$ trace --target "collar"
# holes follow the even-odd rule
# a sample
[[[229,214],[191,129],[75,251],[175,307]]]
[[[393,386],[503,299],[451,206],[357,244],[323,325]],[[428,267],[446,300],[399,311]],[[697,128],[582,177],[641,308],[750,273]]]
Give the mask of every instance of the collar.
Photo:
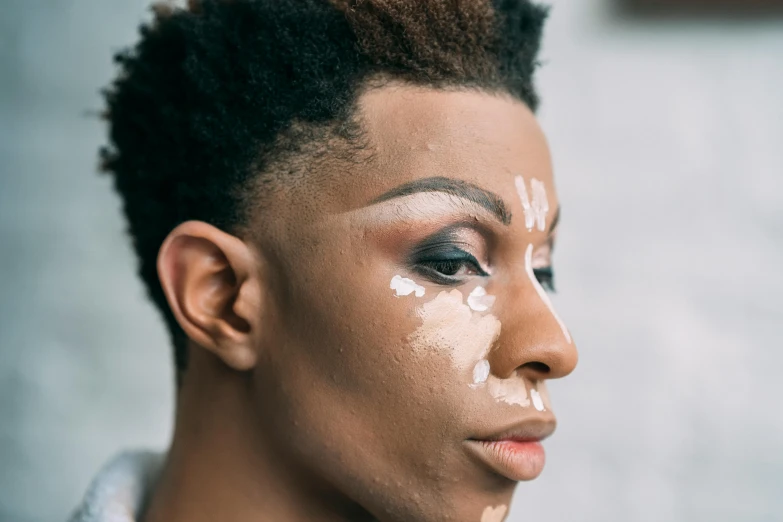
[[[107,463],[100,471],[92,482],[81,504],[71,517],[70,522],[138,522],[145,506],[149,494],[160,472],[165,454],[146,451],[127,451],[120,454]]]

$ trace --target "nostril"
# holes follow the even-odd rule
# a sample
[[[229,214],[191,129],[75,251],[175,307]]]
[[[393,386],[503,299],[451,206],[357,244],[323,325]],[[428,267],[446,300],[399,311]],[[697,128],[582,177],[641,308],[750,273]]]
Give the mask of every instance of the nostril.
[[[537,373],[546,375],[550,373],[550,368],[547,364],[536,361],[524,363],[523,368],[527,368],[536,372]]]

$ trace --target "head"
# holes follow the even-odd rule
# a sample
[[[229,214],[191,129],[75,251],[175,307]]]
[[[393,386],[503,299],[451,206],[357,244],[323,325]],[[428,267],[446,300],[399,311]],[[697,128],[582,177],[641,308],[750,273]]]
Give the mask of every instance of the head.
[[[552,287],[551,257],[559,211],[547,143],[533,113],[538,103],[532,80],[545,10],[524,0],[469,1],[409,0],[195,0],[185,10],[160,7],[135,48],[116,57],[122,72],[107,92],[110,141],[102,160],[121,194],[144,281],[172,333],[181,399],[207,393],[230,411],[241,411],[254,421],[242,423],[246,438],[271,451],[304,482],[380,520],[502,520],[517,482],[537,477],[544,459],[535,441],[549,434],[555,423],[544,382],[571,373],[577,356],[568,331],[552,309],[544,287]],[[196,400],[180,399],[180,418],[210,407]]]

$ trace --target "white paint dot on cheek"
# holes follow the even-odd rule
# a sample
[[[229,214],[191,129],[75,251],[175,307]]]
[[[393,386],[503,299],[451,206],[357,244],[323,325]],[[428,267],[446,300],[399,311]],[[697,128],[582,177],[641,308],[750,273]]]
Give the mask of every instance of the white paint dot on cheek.
[[[535,388],[531,388],[530,393],[531,398],[534,406],[536,410],[541,411],[545,410],[544,404],[540,394]]]
[[[390,289],[395,290],[395,297],[407,296],[412,293],[417,297],[422,297],[425,293],[425,289],[423,286],[419,285],[412,280],[395,274],[390,283]]]
[[[486,311],[491,307],[492,307],[495,301],[495,296],[487,295],[486,288],[478,286],[469,295],[467,299],[467,304],[472,310],[480,312]]]
[[[502,522],[505,518],[508,508],[506,505],[500,505],[495,507],[487,506],[482,513],[481,522]]]
[[[488,360],[482,358],[475,366],[473,370],[473,383],[477,385],[485,383],[488,379],[490,371],[490,365]]]

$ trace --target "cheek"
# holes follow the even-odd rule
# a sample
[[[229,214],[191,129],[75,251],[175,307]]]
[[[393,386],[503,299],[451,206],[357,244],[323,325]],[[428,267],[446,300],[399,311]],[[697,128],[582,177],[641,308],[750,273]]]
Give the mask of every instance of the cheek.
[[[452,379],[461,383],[472,384],[485,381],[489,373],[486,357],[500,333],[500,322],[493,315],[484,315],[474,312],[471,307],[463,303],[463,295],[459,290],[441,291],[435,298],[418,308],[417,314],[423,322],[411,335],[408,340],[412,353],[420,358],[437,358],[444,361],[442,371]]]
[[[395,418],[406,418],[408,422],[446,423],[459,411],[466,409],[466,404],[476,394],[475,383],[485,383],[489,376],[489,366],[486,357],[499,336],[502,325],[496,317],[486,312],[492,305],[493,298],[476,292],[466,297],[460,290],[441,291],[425,289],[414,281],[395,276],[380,295],[365,294],[364,312],[357,308],[349,316],[359,318],[351,328],[341,327],[340,338],[328,344],[342,347],[335,353],[332,349],[332,360],[322,362],[339,376],[332,384],[351,402],[355,401],[376,407],[383,403],[386,414],[395,409]]]

